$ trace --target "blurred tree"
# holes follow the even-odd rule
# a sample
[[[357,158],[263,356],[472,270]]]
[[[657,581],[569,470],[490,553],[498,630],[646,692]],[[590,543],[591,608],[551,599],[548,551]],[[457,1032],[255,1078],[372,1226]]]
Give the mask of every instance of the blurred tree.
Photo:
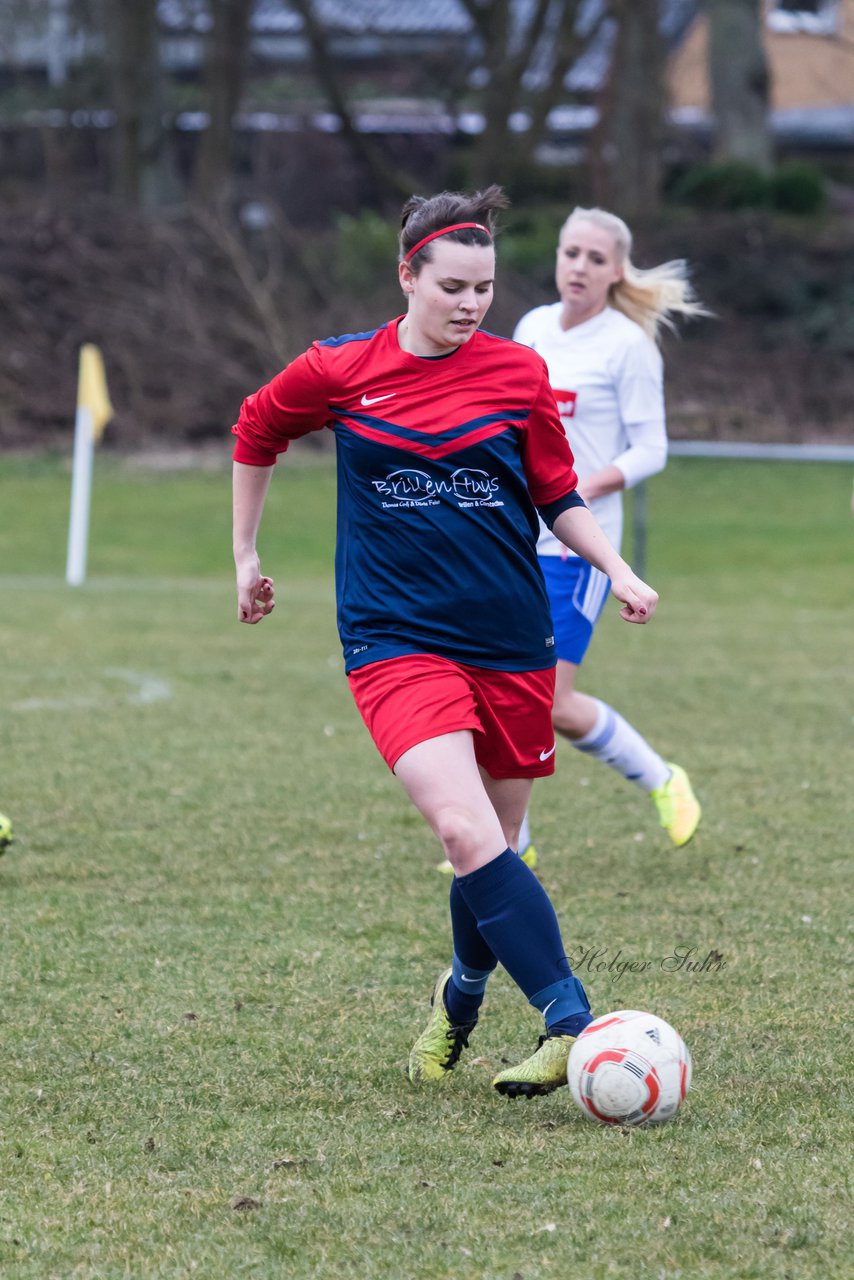
[[[113,192],[121,201],[136,207],[153,208],[164,202],[165,195],[161,165],[163,134],[160,106],[160,69],[158,53],[156,10],[158,0],[100,0],[106,49],[112,104],[117,116],[113,134]]]
[[[619,210],[624,217],[654,212],[660,203],[663,174],[663,151],[666,97],[665,76],[666,47],[659,23],[659,0],[610,0],[609,15],[615,21],[616,31],[608,73],[599,100],[600,119],[591,142],[591,165],[595,200],[601,205]]]
[[[369,175],[378,203],[382,204],[386,196],[397,201],[418,188],[417,180],[391,164],[371,139],[358,129],[348,102],[339,68],[329,50],[328,35],[315,9],[314,0],[292,0],[293,6],[302,17],[315,78],[326,97],[331,109],[340,119],[342,135],[354,155]]]
[[[205,83],[209,120],[209,125],[202,136],[196,176],[197,192],[209,200],[227,188],[232,169],[234,154],[234,117],[238,108],[244,82],[250,31],[250,19],[256,0],[209,0],[212,23],[207,42],[205,57]]]
[[[0,87],[4,90],[14,83],[37,82],[31,71],[40,63],[39,49],[43,50],[46,81],[51,90],[61,91],[77,69],[79,58],[72,50],[82,37],[90,52],[98,25],[97,0],[0,0],[0,48],[3,54],[2,81]],[[57,92],[51,97],[54,102],[61,101],[61,93]]]
[[[715,131],[715,161],[742,161],[764,171],[771,169],[773,157],[768,118],[770,74],[762,39],[764,0],[707,0],[709,20],[709,70]]]
[[[445,61],[434,87],[454,110],[463,99],[479,110],[485,123],[473,140],[470,155],[471,178],[475,183],[507,182],[526,164],[545,135],[549,112],[563,92],[567,72],[596,32],[608,6],[592,6],[584,0],[533,0],[524,6],[515,0],[460,0],[470,17],[475,38],[469,50],[461,43],[456,62]],[[356,157],[369,172],[381,203],[383,194],[396,198],[419,187],[418,181],[391,165],[369,137],[359,131],[348,103],[340,68],[329,52],[329,34],[320,19],[315,0],[291,0],[302,17],[316,77],[332,109],[342,121],[342,134]],[[582,22],[584,9],[593,16]]]
[[[606,5],[595,21],[584,26],[580,20],[583,0],[535,0],[525,7],[511,0],[461,0],[478,35],[478,64],[469,82],[480,89],[480,105],[485,125],[474,146],[473,177],[478,183],[506,182],[536,149],[545,134],[548,115],[563,92],[566,75],[604,18]],[[521,112],[528,114],[529,126],[524,132],[514,127]]]

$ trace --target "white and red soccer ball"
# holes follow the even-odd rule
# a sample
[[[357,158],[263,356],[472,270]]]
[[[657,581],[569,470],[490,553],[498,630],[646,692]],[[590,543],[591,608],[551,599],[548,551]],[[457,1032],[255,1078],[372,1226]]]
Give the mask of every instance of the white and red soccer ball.
[[[598,1017],[582,1032],[573,1045],[568,1060],[568,1083],[574,1101],[588,1118],[603,1123],[628,1126],[653,1125],[663,1123],[674,1115],[684,1099],[691,1082],[692,1068],[690,1053],[681,1037],[671,1025],[651,1013],[632,1010],[621,1010]]]

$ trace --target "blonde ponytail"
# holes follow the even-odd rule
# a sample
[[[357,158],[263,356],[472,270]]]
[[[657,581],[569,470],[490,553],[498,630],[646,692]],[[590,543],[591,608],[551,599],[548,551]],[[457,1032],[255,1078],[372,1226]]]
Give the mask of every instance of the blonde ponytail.
[[[654,341],[659,341],[662,327],[675,329],[675,319],[710,314],[695,295],[689,280],[687,263],[683,260],[673,260],[647,270],[636,268],[631,261],[632,235],[626,223],[614,214],[598,208],[588,209],[577,207],[567,219],[561,232],[575,221],[587,221],[607,231],[613,238],[617,253],[617,259],[623,270],[623,277],[609,288],[608,304],[631,319]]]

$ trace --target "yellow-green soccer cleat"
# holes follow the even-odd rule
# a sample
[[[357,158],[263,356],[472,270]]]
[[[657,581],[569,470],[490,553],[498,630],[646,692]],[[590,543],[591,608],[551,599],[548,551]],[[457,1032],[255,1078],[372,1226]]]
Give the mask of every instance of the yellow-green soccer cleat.
[[[661,826],[668,832],[673,843],[678,847],[685,845],[694,835],[701,818],[701,807],[695,796],[689,779],[684,769],[677,765],[668,763],[672,776],[660,787],[650,793],[659,815]]]
[[[0,856],[2,856],[6,849],[12,844],[14,839],[11,821],[5,814],[0,813]]]
[[[492,1086],[501,1094],[511,1099],[519,1097],[528,1098],[547,1094],[567,1084],[567,1064],[570,1050],[575,1038],[568,1035],[540,1036],[536,1052],[516,1067],[509,1068],[495,1076]]]
[[[476,1023],[454,1026],[450,1021],[444,1003],[444,992],[453,971],[449,968],[440,975],[435,984],[431,999],[431,1013],[426,1027],[413,1046],[409,1056],[407,1075],[412,1084],[439,1082],[447,1079],[449,1073],[456,1065],[463,1049],[468,1047],[468,1038]]]
[[[529,844],[525,850],[519,855],[525,863],[532,871],[536,869],[538,862],[537,852],[533,844]],[[451,863],[446,859],[437,864],[435,869],[441,873],[449,875],[453,875],[453,868]]]
[[[531,842],[525,850],[520,853],[522,860],[532,871],[536,870],[538,863],[538,855],[535,847]]]

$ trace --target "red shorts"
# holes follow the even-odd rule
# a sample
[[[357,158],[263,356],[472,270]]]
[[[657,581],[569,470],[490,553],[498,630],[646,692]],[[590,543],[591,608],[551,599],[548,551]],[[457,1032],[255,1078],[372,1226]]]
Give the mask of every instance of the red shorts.
[[[548,776],[554,772],[555,741],[551,718],[555,676],[554,668],[529,672],[496,671],[465,665],[430,654],[416,654],[378,661],[351,672],[348,678],[359,711],[379,751],[391,769],[405,752],[422,741],[460,730],[473,730],[476,761],[494,779]]]

